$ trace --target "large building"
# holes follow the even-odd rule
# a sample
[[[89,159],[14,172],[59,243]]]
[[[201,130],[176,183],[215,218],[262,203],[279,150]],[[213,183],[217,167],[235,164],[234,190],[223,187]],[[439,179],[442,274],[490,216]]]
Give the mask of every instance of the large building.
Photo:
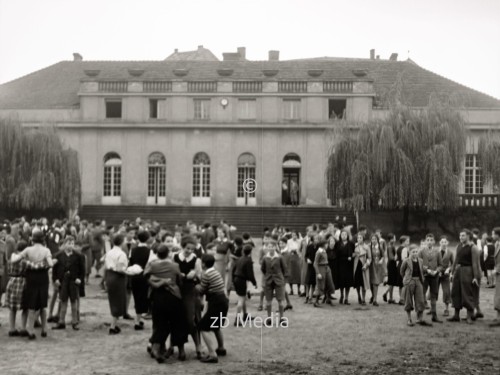
[[[334,141],[332,130],[341,118],[351,121],[364,122],[385,116],[388,110],[380,105],[397,80],[402,80],[404,98],[415,108],[426,106],[433,94],[451,94],[460,97],[471,134],[461,190],[464,204],[485,205],[498,204],[498,197],[482,180],[481,170],[476,161],[477,134],[490,129],[500,129],[500,101],[426,70],[410,60],[398,61],[396,53],[388,59],[379,59],[372,50],[369,58],[320,58],[280,61],[278,51],[270,51],[268,61],[247,61],[245,48],[238,48],[237,52],[224,54],[222,61],[201,45],[196,51],[174,53],[163,61],[86,61],[77,53],[72,61],[63,61],[0,86],[0,117],[17,117],[26,126],[42,126],[52,124],[58,127],[66,145],[78,151],[82,184],[82,205],[253,206],[277,206],[291,202],[289,191],[297,186],[299,205],[323,206],[335,204],[328,199],[325,176],[328,153]],[[256,180],[256,191],[244,189],[244,181],[250,178]]]

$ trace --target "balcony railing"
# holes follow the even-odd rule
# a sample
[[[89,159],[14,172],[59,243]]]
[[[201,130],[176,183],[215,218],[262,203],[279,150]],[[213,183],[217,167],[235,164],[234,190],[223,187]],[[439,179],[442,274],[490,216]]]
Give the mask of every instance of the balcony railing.
[[[216,92],[217,90],[217,82],[211,81],[191,81],[193,82],[188,82],[188,92],[204,93],[209,92]]]
[[[102,92],[127,92],[128,86],[128,82],[124,81],[100,81],[99,84],[99,91]]]
[[[460,205],[463,207],[492,208],[500,208],[500,194],[461,194],[459,198],[460,198]]]
[[[262,82],[258,81],[237,81],[233,82],[233,92],[240,93],[257,93],[262,92]]]
[[[143,90],[144,92],[153,93],[158,93],[171,92],[172,90],[172,82],[168,81],[145,81],[143,84]]]
[[[353,91],[353,82],[349,81],[324,81],[323,84],[323,90],[324,92],[333,93],[352,93]]]
[[[288,93],[296,93],[307,92],[307,82],[305,81],[282,81],[278,83],[278,90],[279,92]]]

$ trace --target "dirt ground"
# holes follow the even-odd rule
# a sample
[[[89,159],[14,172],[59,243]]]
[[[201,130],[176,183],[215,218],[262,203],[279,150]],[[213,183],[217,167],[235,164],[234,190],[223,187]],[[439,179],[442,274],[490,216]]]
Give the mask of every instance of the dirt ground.
[[[186,349],[188,357],[187,362],[179,362],[174,355],[164,364],[157,364],[146,352],[146,345],[151,332],[151,321],[146,321],[146,331],[134,331],[132,322],[121,322],[122,334],[114,336],[108,336],[109,309],[106,294],[101,292],[98,285],[99,279],[92,277],[81,305],[82,317],[81,330],[75,333],[70,327],[65,331],[48,331],[49,337],[43,340],[37,331],[37,341],[18,338],[8,338],[8,309],[0,308],[0,375],[52,375],[67,374],[74,375],[199,374],[437,374],[500,374],[500,328],[489,328],[488,324],[494,317],[492,289],[481,288],[481,305],[486,317],[470,327],[464,323],[446,323],[432,327],[407,327],[405,314],[401,306],[387,304],[381,301],[379,307],[358,305],[355,291],[350,294],[351,306],[325,306],[318,308],[304,304],[304,298],[291,296],[293,310],[287,312],[289,328],[237,328],[232,325],[236,312],[236,298],[232,294],[229,315],[231,325],[223,331],[228,355],[219,359],[219,364],[203,364],[196,360],[193,343],[189,343]],[[257,312],[258,298],[255,294],[249,302],[249,312],[255,316],[264,316],[263,312]],[[437,311],[441,317],[444,307],[440,301]],[[130,311],[134,312],[132,301]]]

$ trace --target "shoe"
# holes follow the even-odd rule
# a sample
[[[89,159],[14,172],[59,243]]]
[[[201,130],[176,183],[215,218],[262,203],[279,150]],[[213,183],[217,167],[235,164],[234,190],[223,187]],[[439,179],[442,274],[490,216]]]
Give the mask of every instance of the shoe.
[[[291,296],[295,295],[294,294],[292,289],[289,294]]]
[[[285,305],[284,311],[291,310],[293,309],[293,306],[291,305],[287,305],[286,307]]]
[[[489,327],[500,327],[500,320],[494,320],[493,322],[489,324]]]
[[[116,328],[110,328],[109,331],[109,335],[115,335],[120,333],[120,331],[118,327],[114,327]]]
[[[388,299],[388,304],[396,304],[395,300],[391,299],[389,301]]]
[[[128,320],[134,320],[134,318],[129,314],[127,314],[123,316],[123,319]]]
[[[135,324],[134,326],[134,330],[138,331],[140,330],[144,330],[144,324],[140,325],[142,324]]]
[[[95,276],[95,278],[101,278],[102,276],[101,275],[97,273]]]
[[[333,302],[330,300],[328,300],[324,303],[329,305],[332,306],[333,306]]]
[[[201,351],[196,351],[196,357],[199,361],[202,357]]]
[[[41,337],[44,338],[48,337],[47,336],[47,332],[43,331],[41,333]]]
[[[200,361],[204,363],[218,363],[218,357],[206,356],[201,358],[200,357]]]
[[[484,318],[484,316],[482,312],[479,312],[475,314],[475,318],[477,319]]]
[[[185,349],[181,349],[179,350],[178,359],[181,361],[185,361],[186,359],[186,354],[184,350]]]
[[[373,302],[373,306],[379,307],[377,306],[379,306],[378,302],[374,301],[376,302]]]
[[[19,337],[28,337],[29,335],[29,334],[26,330],[22,330],[20,331],[19,332]]]
[[[439,323],[443,323],[443,321],[439,319],[438,318],[436,315],[432,317],[432,322]]]
[[[9,331],[8,334],[9,337],[18,337],[20,336],[20,332],[17,330],[12,330],[14,331]]]
[[[400,300],[398,303],[398,305],[404,305],[403,301]]]
[[[66,325],[61,323],[57,324],[56,326],[52,327],[52,330],[61,330],[66,329]]]
[[[41,326],[41,324],[37,319],[34,324],[35,329],[36,328],[40,328]]]
[[[412,320],[408,320],[407,323],[408,326],[413,327],[415,325]]]
[[[56,319],[55,321],[56,317],[52,316],[48,318],[47,321],[49,323],[57,323]]]
[[[347,297],[344,301],[345,306],[346,305],[350,305],[350,302],[349,304]]]
[[[430,311],[429,311],[425,314],[427,315],[431,315],[434,314]]]
[[[363,300],[361,303],[362,306],[366,306],[366,301]]]
[[[304,304],[310,303],[309,302],[309,297],[306,297]]]
[[[72,329],[76,331],[80,330],[78,323],[74,323],[73,325],[72,323]]]
[[[373,295],[370,299],[369,303],[372,304],[373,304]]]
[[[388,302],[387,297],[387,296],[384,292],[383,297],[384,302]]]
[[[445,309],[443,315],[444,316],[446,317],[449,316],[449,310],[447,309]]]
[[[259,306],[258,306],[257,310],[259,311],[263,311],[263,306],[261,305]]]
[[[314,302],[313,306],[318,308],[322,306],[317,302]]]
[[[358,297],[358,304],[362,305],[360,304],[362,304],[362,300],[361,297]]]
[[[226,356],[227,352],[225,348],[217,348],[216,350],[216,354],[219,356]]]
[[[460,322],[460,318],[456,316],[454,316],[452,317],[447,319],[448,322]]]
[[[426,322],[428,321],[420,320],[422,321],[418,321],[417,323],[422,326],[424,326],[431,327],[432,325],[433,324]]]
[[[342,297],[340,297],[339,304],[343,304],[344,300],[344,298]]]
[[[28,336],[27,336],[29,340],[34,340],[36,339],[36,335],[34,334],[28,334]]]

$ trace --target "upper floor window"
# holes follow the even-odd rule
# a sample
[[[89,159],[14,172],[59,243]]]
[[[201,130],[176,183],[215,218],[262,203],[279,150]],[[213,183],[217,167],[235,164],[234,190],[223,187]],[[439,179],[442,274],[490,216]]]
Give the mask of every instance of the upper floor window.
[[[284,99],[283,102],[283,118],[286,120],[299,120],[300,118],[300,114],[301,100],[299,99]]]
[[[346,99],[329,99],[328,102],[328,115],[330,120],[337,119],[345,119],[346,117]]]
[[[240,99],[238,102],[238,115],[239,119],[244,120],[255,120],[256,118],[256,100],[254,99]]]
[[[106,118],[122,118],[122,100],[120,99],[107,99],[105,102]]]
[[[165,99],[150,99],[149,102],[149,118],[152,119],[157,119],[164,118],[165,116],[164,111],[165,113]]]
[[[210,106],[211,100],[209,99],[194,99],[194,119],[197,120],[209,120],[210,118]]]
[[[483,194],[483,187],[484,183],[482,170],[478,162],[478,158],[476,154],[467,154],[465,160],[465,194]]]

